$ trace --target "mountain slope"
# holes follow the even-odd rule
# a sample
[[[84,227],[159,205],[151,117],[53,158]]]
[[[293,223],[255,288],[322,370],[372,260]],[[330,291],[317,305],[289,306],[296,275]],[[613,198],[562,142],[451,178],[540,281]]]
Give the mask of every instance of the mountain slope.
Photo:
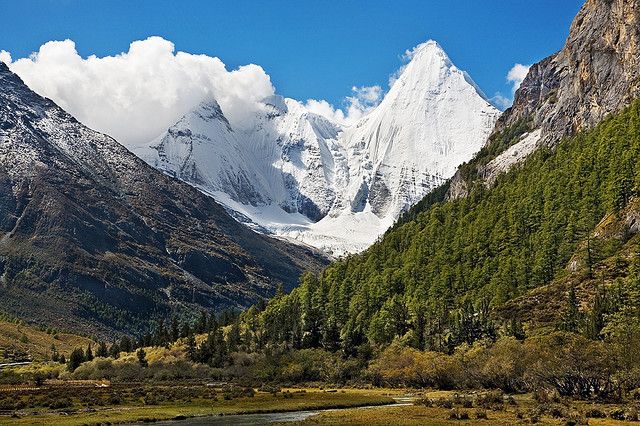
[[[274,325],[283,323],[278,312],[290,312],[289,306],[304,306],[298,322],[289,320],[292,329],[274,331],[275,340],[290,340],[300,329],[313,343],[355,354],[360,344],[386,345],[395,340],[422,349],[449,351],[460,345],[495,336],[497,331],[488,319],[494,314],[507,324],[521,319],[529,322],[529,333],[539,326],[556,326],[567,299],[566,291],[573,286],[584,292],[579,298],[588,306],[595,287],[616,287],[622,289],[616,294],[634,297],[626,309],[638,324],[638,272],[640,265],[640,203],[640,100],[635,100],[631,105],[600,122],[597,126],[538,149],[522,159],[520,165],[496,176],[492,186],[480,181],[468,187],[466,197],[444,199],[450,185],[444,185],[415,207],[377,243],[362,253],[334,263],[319,276],[305,275],[302,286],[286,297],[274,299],[264,312],[264,319],[273,316]],[[623,2],[588,2],[573,24],[570,40],[576,40],[575,31],[582,31],[581,23],[602,19],[601,27],[626,26],[627,20],[607,11]],[[529,132],[529,120],[516,120],[512,129],[502,129],[499,123],[492,143],[508,148],[508,143]],[[588,93],[608,93],[620,108],[628,97],[626,87],[613,94],[607,86],[619,87],[618,83],[596,78],[593,86],[583,87]],[[595,32],[573,48],[582,51],[600,43],[601,34]],[[556,87],[570,87],[577,70],[565,69]],[[599,339],[605,317],[594,320],[591,336]],[[640,53],[638,45],[625,56],[634,64]],[[491,145],[469,164],[475,164],[494,149]],[[546,115],[544,107],[534,110],[553,122],[554,114]],[[575,64],[583,70],[596,64]],[[548,137],[543,128],[538,136]],[[625,70],[628,64],[616,63]],[[271,330],[268,320],[264,328]],[[577,92],[575,99],[584,99]]]
[[[269,230],[276,226],[260,215],[263,211],[255,207],[275,206],[281,216],[300,217],[304,223],[319,219],[327,214],[335,198],[334,187],[340,168],[338,164],[343,155],[336,143],[339,127],[324,118],[308,112],[298,101],[274,96],[264,101],[263,110],[255,116],[253,126],[246,129],[232,129],[215,100],[200,105],[148,146],[134,149],[137,154],[153,166],[194,185],[232,207],[232,211],[244,213],[243,219],[251,224],[257,223]]]
[[[541,146],[552,146],[563,138],[592,127],[610,114],[618,111],[640,96],[640,58],[638,46],[640,42],[640,3],[636,0],[588,0],[573,21],[569,36],[563,48],[557,53],[533,65],[515,95],[513,106],[505,111],[498,121],[487,146],[473,162],[455,175],[449,197],[463,196],[477,176],[489,183],[493,182],[498,174],[504,172]]]
[[[384,347],[396,339],[404,344],[422,349],[450,352],[460,345],[496,337],[498,326],[504,326],[503,333],[509,333],[509,323],[524,321],[528,335],[560,326],[569,288],[575,288],[583,305],[582,312],[594,309],[594,294],[601,291],[619,304],[599,308],[601,314],[616,314],[636,292],[625,313],[637,324],[640,257],[640,161],[640,101],[635,101],[629,108],[599,124],[596,128],[559,143],[553,151],[539,149],[520,166],[499,177],[492,189],[477,187],[467,197],[436,204],[418,213],[415,219],[392,229],[378,242],[361,254],[333,263],[319,276],[305,275],[301,286],[285,297],[272,299],[263,314],[265,332],[275,342],[339,348],[354,356],[362,343]],[[590,335],[597,339],[610,318],[604,316],[591,326]],[[299,317],[291,319],[290,312],[299,312]],[[304,336],[303,342],[292,340],[297,336]],[[275,328],[288,323],[289,328]]]
[[[363,250],[390,226],[400,214],[453,174],[459,164],[470,159],[483,145],[499,113],[482,95],[466,73],[456,68],[439,45],[431,40],[413,50],[411,59],[379,106],[375,110],[351,127],[343,127],[308,111],[297,101],[275,96],[264,101],[264,109],[249,129],[232,129],[215,102],[199,106],[146,148],[137,149],[136,153],[152,165],[190,183],[224,203],[235,216],[263,231],[293,238],[336,254]]]
[[[399,216],[454,174],[458,166],[469,159],[482,148],[499,114],[498,110],[491,105],[466,73],[458,69],[434,40],[416,46],[408,63],[378,107],[353,126],[345,129],[340,139],[347,153],[349,168],[348,186],[342,191],[328,216],[316,224],[311,225],[309,235],[302,233],[297,238],[314,245],[318,233],[333,244],[344,245],[351,251],[360,251],[369,246],[393,224]]]
[[[33,93],[4,64],[0,64],[0,240],[0,308],[18,317],[65,329],[104,334],[117,330],[131,332],[148,323],[150,316],[202,307],[213,309],[245,306],[273,293],[279,282],[289,289],[294,286],[302,269],[319,267],[324,261],[307,250],[254,233],[231,218],[222,207],[190,186],[168,177],[150,167],[111,138],[86,128],[52,102]]]

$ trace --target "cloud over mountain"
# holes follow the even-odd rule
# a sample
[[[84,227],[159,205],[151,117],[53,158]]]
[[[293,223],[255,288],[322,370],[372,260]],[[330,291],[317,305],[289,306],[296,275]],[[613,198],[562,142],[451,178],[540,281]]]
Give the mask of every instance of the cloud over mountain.
[[[12,60],[9,52],[0,52],[0,58],[36,92],[50,98],[90,127],[109,134],[120,140],[133,145],[146,142],[154,138],[200,102],[214,95],[232,124],[237,127],[242,126],[260,106],[258,101],[275,93],[270,78],[260,66],[251,64],[229,71],[219,58],[176,51],[174,44],[160,37],[150,37],[145,40],[131,42],[128,51],[112,56],[98,57],[94,55],[84,58],[79,55],[73,40],[51,41],[44,44],[28,58]]]

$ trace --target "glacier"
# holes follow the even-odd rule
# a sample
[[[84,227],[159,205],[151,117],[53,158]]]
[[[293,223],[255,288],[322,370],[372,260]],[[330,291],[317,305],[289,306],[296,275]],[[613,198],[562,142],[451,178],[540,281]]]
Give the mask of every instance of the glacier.
[[[376,241],[397,219],[401,214],[454,174],[459,165],[469,160],[486,142],[500,113],[488,100],[467,73],[457,68],[437,42],[429,41],[417,46],[379,105],[352,125],[341,124],[307,110],[301,102],[276,95],[264,99],[252,125],[241,129],[232,128],[215,99],[202,103],[157,138],[147,144],[130,148],[147,163],[198,188],[216,199],[238,220],[260,231],[316,247],[335,256],[362,251]]]

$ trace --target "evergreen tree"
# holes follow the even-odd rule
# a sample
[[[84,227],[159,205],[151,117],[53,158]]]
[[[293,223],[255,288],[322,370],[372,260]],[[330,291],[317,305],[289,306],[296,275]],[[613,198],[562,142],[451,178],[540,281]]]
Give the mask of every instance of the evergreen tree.
[[[96,356],[105,358],[109,356],[109,355],[106,343],[102,341],[102,342],[99,343],[98,348],[96,351]]]
[[[522,323],[514,317],[512,317],[509,323],[507,330],[507,335],[511,336],[521,341],[525,339],[526,335]]]
[[[80,348],[75,348],[72,352],[69,358],[69,362],[67,366],[68,371],[73,372],[84,362],[86,361],[84,351]]]
[[[202,310],[200,314],[200,316],[196,324],[195,330],[197,334],[202,334],[209,330],[209,321],[210,321],[208,313],[206,311]]]
[[[231,325],[228,336],[228,348],[229,352],[234,352],[238,351],[240,346],[242,343],[242,339],[240,325],[240,321],[238,317]]]
[[[143,367],[148,367],[148,362],[146,358],[146,353],[144,350],[144,348],[140,347],[137,352],[137,357],[139,365]]]
[[[110,357],[114,359],[118,359],[121,351],[120,346],[117,342],[114,342],[110,347],[108,352],[109,356]]]
[[[184,338],[188,337],[192,335],[192,331],[189,323],[187,322],[185,322],[182,327],[180,337]]]
[[[131,340],[128,336],[124,336],[120,339],[119,346],[119,351],[122,352],[129,353],[133,351],[133,344]]]
[[[174,316],[173,316],[171,320],[171,341],[173,342],[177,341],[180,337],[180,328],[178,319]]]
[[[600,339],[604,336],[600,334],[606,325],[605,320],[606,315],[613,313],[613,307],[607,292],[603,284],[597,291],[594,297],[591,309],[588,313],[586,320],[586,337],[595,340]]]
[[[192,361],[196,361],[198,360],[196,342],[194,337],[192,333],[187,336],[187,343],[186,341],[187,351],[186,349],[188,359]]]
[[[54,362],[58,362],[60,358],[60,354],[59,354],[57,349],[55,345],[53,344],[52,344],[50,349],[51,355],[51,360]]]
[[[92,350],[92,346],[93,345],[89,344],[86,349],[84,357],[85,361],[91,361],[95,358],[94,357]]]
[[[561,319],[560,329],[569,332],[578,333],[580,330],[582,322],[582,316],[579,310],[579,302],[578,302],[574,287],[571,287],[568,296],[567,303],[565,309],[562,314]]]

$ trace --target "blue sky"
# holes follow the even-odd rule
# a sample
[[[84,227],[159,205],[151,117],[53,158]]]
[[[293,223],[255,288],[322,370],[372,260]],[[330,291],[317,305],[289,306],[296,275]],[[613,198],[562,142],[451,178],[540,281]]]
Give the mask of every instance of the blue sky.
[[[80,55],[111,55],[126,51],[131,41],[159,35],[175,43],[177,50],[220,57],[230,69],[249,62],[259,64],[265,69],[280,94],[302,100],[310,98],[325,99],[339,107],[352,86],[387,85],[389,76],[401,65],[400,57],[404,51],[428,39],[436,39],[460,68],[467,70],[489,97],[500,91],[508,97],[512,94],[504,76],[515,63],[531,64],[553,53],[562,47],[572,20],[582,4],[583,0],[487,0],[429,1],[399,0],[395,1],[357,0],[333,1],[152,1],[25,0],[3,2],[0,30],[0,48],[11,52],[14,59],[26,56],[48,40],[73,39]]]

